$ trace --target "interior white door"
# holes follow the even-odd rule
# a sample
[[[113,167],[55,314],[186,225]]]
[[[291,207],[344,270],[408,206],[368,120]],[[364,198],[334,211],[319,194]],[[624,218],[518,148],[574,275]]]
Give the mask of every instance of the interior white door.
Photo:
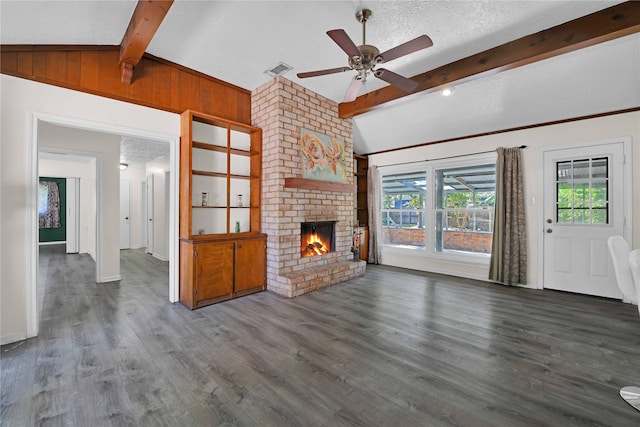
[[[79,212],[80,208],[80,178],[66,178],[66,201],[67,211],[66,234],[66,253],[78,253],[79,251],[80,216]]]
[[[153,254],[154,230],[154,225],[153,221],[154,217],[154,199],[153,195],[154,191],[154,179],[153,175],[149,175],[146,179],[147,187],[146,191],[147,199],[147,224],[146,229],[147,231],[146,252]]]
[[[120,249],[130,249],[130,179],[121,179],[120,184]]]
[[[543,155],[544,181],[544,259],[544,288],[621,299],[622,295],[617,285],[607,245],[608,237],[615,234],[622,235],[624,230],[624,155],[624,144],[620,142],[566,149],[545,151]]]
[[[139,181],[140,195],[139,199],[140,203],[140,210],[141,214],[139,219],[140,233],[141,233],[140,237],[141,245],[146,248],[147,240],[147,205],[146,186],[147,188],[146,178]]]

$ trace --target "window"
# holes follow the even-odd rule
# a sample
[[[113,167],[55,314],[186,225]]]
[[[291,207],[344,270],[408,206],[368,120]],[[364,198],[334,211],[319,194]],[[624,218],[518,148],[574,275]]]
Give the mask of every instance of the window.
[[[423,249],[425,245],[425,214],[426,192],[426,171],[420,171],[389,175],[384,176],[382,182],[382,213],[381,217],[382,229],[382,244],[386,246],[394,246]]]
[[[452,251],[487,254],[491,254],[491,248],[493,229],[493,219],[495,199],[495,164],[485,164],[443,169],[436,169],[436,200],[435,217],[436,229],[435,248],[436,252]]]
[[[425,257],[445,257],[462,260],[469,256],[488,258],[492,244],[495,197],[495,153],[385,167],[381,169],[381,202],[379,244],[382,248],[395,248],[401,250],[422,250]],[[403,252],[392,249],[397,256]]]
[[[563,224],[609,224],[608,158],[594,158],[587,159],[556,162],[556,222]]]

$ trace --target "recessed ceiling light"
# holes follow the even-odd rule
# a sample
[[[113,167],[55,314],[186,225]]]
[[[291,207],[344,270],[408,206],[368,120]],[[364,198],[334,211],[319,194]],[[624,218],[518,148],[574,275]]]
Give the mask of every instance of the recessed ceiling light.
[[[128,166],[128,164],[126,163],[120,163],[119,166],[120,170],[125,170]]]
[[[453,87],[449,87],[442,90],[442,96],[446,96],[445,97],[452,95],[454,93],[454,89]]]

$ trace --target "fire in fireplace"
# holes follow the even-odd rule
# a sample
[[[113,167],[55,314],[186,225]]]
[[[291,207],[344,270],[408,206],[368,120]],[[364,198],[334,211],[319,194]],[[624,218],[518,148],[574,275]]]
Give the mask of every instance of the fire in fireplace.
[[[301,223],[301,257],[307,257],[326,254],[335,251],[334,240],[335,221],[323,221],[321,222],[305,222]]]

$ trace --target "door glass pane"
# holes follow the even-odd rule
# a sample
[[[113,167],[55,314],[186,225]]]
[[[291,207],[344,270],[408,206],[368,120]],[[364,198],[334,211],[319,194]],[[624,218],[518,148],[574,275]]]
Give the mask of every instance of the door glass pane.
[[[556,187],[557,191],[556,198],[556,222],[566,224],[608,224],[609,213],[608,170],[608,158],[581,159],[570,161],[556,162]]]
[[[591,185],[591,200],[595,202],[606,202],[608,199],[608,195],[607,180],[594,180]]]
[[[608,178],[608,163],[607,158],[592,159],[592,178]]]
[[[558,162],[557,165],[557,180],[560,181],[570,179],[572,176],[571,172],[571,168],[572,166],[570,161],[566,161],[564,162]]]
[[[608,222],[608,211],[605,206],[605,208],[594,207],[593,209],[592,207],[592,216],[591,220],[592,224],[607,224]]]
[[[573,179],[583,179],[589,177],[589,159],[585,160],[578,160],[574,161],[573,166]]]

